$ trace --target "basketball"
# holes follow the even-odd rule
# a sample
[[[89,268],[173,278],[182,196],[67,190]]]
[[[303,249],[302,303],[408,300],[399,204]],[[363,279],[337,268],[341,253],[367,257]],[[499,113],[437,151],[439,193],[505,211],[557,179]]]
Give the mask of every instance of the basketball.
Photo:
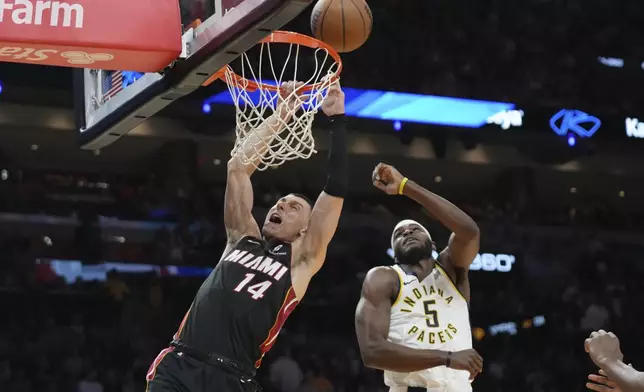
[[[373,20],[370,8],[364,0],[319,0],[314,7],[311,18],[311,29],[314,37],[330,45],[338,52],[350,52],[362,46],[366,41],[372,30],[372,24]]]

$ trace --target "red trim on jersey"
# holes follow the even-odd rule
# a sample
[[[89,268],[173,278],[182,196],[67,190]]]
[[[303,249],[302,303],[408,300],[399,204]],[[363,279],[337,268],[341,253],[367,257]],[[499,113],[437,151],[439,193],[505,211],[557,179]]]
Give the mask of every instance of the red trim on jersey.
[[[273,326],[270,330],[268,335],[264,342],[260,345],[261,357],[255,362],[255,368],[260,368],[262,360],[265,354],[271,349],[275,342],[278,334],[279,334],[286,320],[298,304],[299,302],[296,297],[293,287],[290,287],[279,311]]]
[[[192,304],[191,306],[186,313],[176,333],[174,334],[173,339],[173,340],[177,340],[181,338],[180,337],[182,331],[184,327],[188,317],[191,311],[192,307]]]
[[[146,375],[146,382],[148,383],[153,380],[156,374],[157,367],[166,355],[174,350],[174,347],[168,347],[160,352],[151,365]],[[149,385],[146,385],[146,392],[147,392]]]

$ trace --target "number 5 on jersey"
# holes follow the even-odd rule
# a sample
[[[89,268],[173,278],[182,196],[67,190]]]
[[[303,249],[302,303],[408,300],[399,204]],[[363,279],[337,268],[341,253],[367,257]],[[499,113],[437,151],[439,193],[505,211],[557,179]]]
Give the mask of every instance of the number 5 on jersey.
[[[433,328],[438,328],[440,325],[438,318],[438,312],[430,307],[436,304],[436,300],[428,300],[423,302],[426,318],[426,322],[428,327]]]
[[[252,281],[255,276],[255,274],[248,273],[242,281],[235,287],[234,292],[240,292],[245,289],[249,293],[251,294],[253,299],[256,300],[263,298],[265,292],[272,284],[272,282],[267,280],[247,287],[248,284]]]

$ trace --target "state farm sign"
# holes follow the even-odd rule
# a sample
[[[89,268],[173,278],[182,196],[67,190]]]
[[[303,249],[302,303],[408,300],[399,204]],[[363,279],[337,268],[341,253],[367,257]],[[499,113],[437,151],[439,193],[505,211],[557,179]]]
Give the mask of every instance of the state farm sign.
[[[181,51],[181,26],[178,1],[174,0],[138,1],[122,0],[101,1],[97,0],[78,0],[70,2],[35,0],[0,0],[0,61],[66,66],[153,72],[161,69],[177,58]]]
[[[56,1],[43,1],[39,0],[35,2],[24,0],[0,0],[0,22],[4,22],[6,16],[10,16],[11,21],[16,24],[28,24],[56,26],[82,28],[83,26],[83,6],[79,4],[72,4]]]
[[[34,48],[8,47],[0,47],[0,62],[7,58],[15,61],[20,60],[26,62],[43,63],[51,59],[51,56],[59,56],[71,66],[88,66],[97,63],[104,62],[108,62],[114,59],[113,55],[106,53],[89,53],[78,51],[68,51],[62,52],[52,49],[43,49],[37,50]]]

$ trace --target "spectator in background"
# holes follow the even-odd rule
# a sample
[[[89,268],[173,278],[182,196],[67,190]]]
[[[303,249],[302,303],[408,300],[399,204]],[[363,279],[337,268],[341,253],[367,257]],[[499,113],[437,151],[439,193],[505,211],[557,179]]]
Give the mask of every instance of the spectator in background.
[[[290,350],[288,348],[284,348],[278,358],[273,362],[269,368],[270,380],[271,385],[278,391],[287,392],[297,392],[303,380],[303,375],[299,364],[292,358]]]
[[[108,291],[110,297],[117,303],[121,303],[130,292],[130,290],[126,283],[123,281],[118,271],[114,270],[110,270],[107,274],[107,278],[106,287]]]
[[[320,368],[313,370],[311,369],[307,371],[305,375],[304,382],[298,392],[334,392],[333,384],[329,380],[324,374],[323,370]]]
[[[97,375],[95,371],[90,371],[90,373],[83,379],[78,382],[77,392],[103,392],[104,390],[103,386],[97,379]]]
[[[598,296],[594,292],[590,296],[589,305],[581,321],[581,329],[584,331],[588,331],[597,330],[605,327],[608,323],[610,318],[609,313],[605,306],[601,304]]]

